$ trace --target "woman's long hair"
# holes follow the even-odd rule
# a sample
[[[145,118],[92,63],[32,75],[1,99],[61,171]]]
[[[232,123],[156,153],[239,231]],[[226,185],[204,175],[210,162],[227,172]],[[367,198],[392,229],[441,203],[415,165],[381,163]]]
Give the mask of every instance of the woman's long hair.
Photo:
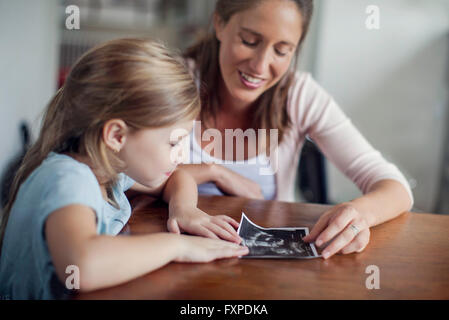
[[[302,44],[308,32],[313,10],[313,0],[284,0],[287,1],[293,1],[297,6],[302,15],[302,34],[297,49],[296,55],[293,60],[289,70],[277,84],[262,94],[254,111],[252,124],[254,128],[263,129],[278,129],[279,137],[279,142],[281,142],[285,132],[291,124],[287,111],[287,105],[288,93],[294,79],[294,74],[297,69],[298,56]],[[186,50],[184,57],[194,59],[201,80],[200,91],[202,105],[200,117],[206,128],[214,125],[210,123],[211,118],[215,120],[218,113],[219,106],[218,99],[218,86],[220,77],[219,56],[219,48],[220,44],[217,38],[214,30],[213,30],[196,44]],[[218,0],[216,5],[215,12],[224,23],[228,22],[234,14],[253,8],[265,0]]]
[[[124,167],[117,155],[106,146],[102,138],[103,124],[112,119],[121,119],[133,130],[169,126],[181,120],[194,120],[200,111],[200,100],[197,88],[182,58],[169,52],[162,44],[145,39],[135,39],[131,38],[110,41],[94,48],[83,55],[74,66],[67,78],[64,86],[58,90],[46,109],[38,139],[26,154],[12,184],[10,196],[5,208],[0,230],[0,251],[10,212],[20,187],[30,174],[40,165],[50,152],[65,153],[73,153],[88,157],[92,165],[104,179],[103,183],[110,186],[115,182],[119,169]]]

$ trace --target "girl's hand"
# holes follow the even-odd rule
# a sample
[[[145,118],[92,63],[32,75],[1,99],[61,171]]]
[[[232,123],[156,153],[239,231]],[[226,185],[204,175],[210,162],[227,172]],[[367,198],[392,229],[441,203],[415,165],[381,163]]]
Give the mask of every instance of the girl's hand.
[[[261,189],[260,185],[253,181],[244,177],[225,167],[217,164],[214,164],[215,175],[216,179],[214,179],[215,184],[220,190],[229,195],[245,197],[255,199],[264,199]]]
[[[302,239],[307,242],[314,242],[319,247],[330,242],[322,253],[324,259],[326,259],[339,252],[346,254],[363,251],[369,242],[370,234],[369,224],[365,216],[350,203],[343,203],[332,208],[323,214],[307,236]]]
[[[236,257],[248,254],[249,249],[240,245],[217,239],[209,239],[200,237],[181,235],[179,248],[179,252],[175,261],[178,262],[209,262],[216,259]]]
[[[219,239],[219,238],[233,242],[239,243],[242,241],[235,230],[240,225],[235,220],[225,215],[211,216],[196,207],[192,208],[186,207],[182,207],[184,208],[171,210],[169,220],[168,218],[167,227],[170,232],[179,234],[183,231],[192,234],[214,239]]]

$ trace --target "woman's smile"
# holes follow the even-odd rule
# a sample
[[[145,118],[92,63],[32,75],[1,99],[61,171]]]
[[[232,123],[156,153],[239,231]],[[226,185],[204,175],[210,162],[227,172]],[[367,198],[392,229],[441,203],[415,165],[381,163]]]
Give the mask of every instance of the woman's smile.
[[[241,71],[238,71],[240,78],[241,81],[244,85],[246,87],[249,89],[257,89],[261,87],[266,81],[266,80],[256,77],[251,76],[248,74]]]

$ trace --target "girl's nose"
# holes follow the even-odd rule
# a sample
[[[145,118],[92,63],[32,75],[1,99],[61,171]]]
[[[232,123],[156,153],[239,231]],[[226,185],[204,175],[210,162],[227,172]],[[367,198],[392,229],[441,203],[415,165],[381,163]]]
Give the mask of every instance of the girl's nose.
[[[177,149],[172,150],[171,163],[175,166],[176,166],[184,161],[185,153],[185,152],[181,145],[180,145],[175,148]]]

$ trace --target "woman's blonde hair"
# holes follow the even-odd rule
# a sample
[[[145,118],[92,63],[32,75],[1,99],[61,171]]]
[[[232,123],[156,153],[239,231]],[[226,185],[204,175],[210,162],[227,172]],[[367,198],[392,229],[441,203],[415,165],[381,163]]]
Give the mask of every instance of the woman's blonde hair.
[[[146,39],[129,38],[110,41],[91,49],[78,60],[69,74],[63,87],[58,90],[46,109],[39,137],[36,142],[28,151],[13,181],[8,201],[5,207],[0,230],[0,250],[8,218],[20,186],[27,178],[42,162],[50,152],[79,154],[89,158],[93,167],[100,170],[101,176],[106,178],[105,185],[114,183],[118,173],[116,169],[123,165],[116,154],[107,148],[102,138],[103,124],[112,119],[121,119],[133,130],[170,126],[181,120],[194,120],[200,112],[200,101],[197,89],[182,58],[172,53],[162,44]]]
[[[262,94],[257,103],[257,108],[253,110],[252,125],[254,128],[265,129],[279,129],[279,142],[281,142],[285,132],[291,126],[291,121],[287,112],[287,105],[288,93],[294,79],[294,73],[297,68],[298,55],[301,47],[307,34],[313,12],[313,0],[287,0],[295,2],[302,16],[302,34],[297,48],[297,52],[290,69],[277,84]],[[219,59],[219,52],[220,44],[217,38],[214,30],[213,30],[201,40],[186,50],[184,57],[194,59],[201,79],[200,92],[202,104],[201,113],[201,120],[205,127],[211,127],[210,119],[215,120],[219,110],[218,87],[220,74]],[[240,12],[252,9],[265,0],[218,0],[214,12],[224,23],[228,23],[232,16]]]

